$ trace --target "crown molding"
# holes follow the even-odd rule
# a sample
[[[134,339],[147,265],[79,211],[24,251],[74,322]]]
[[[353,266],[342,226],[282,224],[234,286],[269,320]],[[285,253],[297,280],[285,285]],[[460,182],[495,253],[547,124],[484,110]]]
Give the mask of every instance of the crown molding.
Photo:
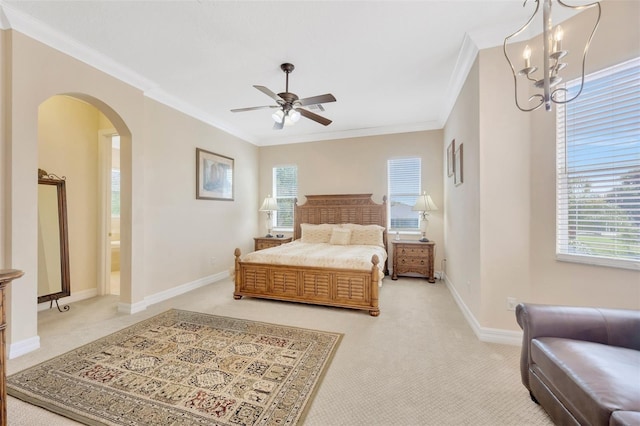
[[[250,136],[238,130],[216,120],[210,115],[188,103],[164,91],[157,84],[108,57],[93,50],[36,19],[13,8],[0,0],[0,29],[12,29],[76,59],[142,91],[144,96],[168,106],[196,119],[220,129],[230,134],[255,145],[256,141]]]
[[[439,122],[433,121],[428,122],[394,126],[377,127],[340,131],[329,132],[316,134],[285,137],[262,139],[256,144],[259,146],[269,146],[322,141],[331,140],[355,138],[391,134],[408,133],[433,130],[440,130],[442,127]]]
[[[479,50],[477,46],[472,39],[469,34],[465,34],[448,87],[445,97],[445,102],[439,120],[440,128],[444,128],[445,125],[459,95],[476,58],[478,54]]]
[[[143,91],[149,90],[157,86],[157,84],[106,56],[95,51],[26,14],[15,9],[0,0],[0,8],[7,21],[8,29],[13,29],[52,48],[72,57],[128,84]]]
[[[144,95],[149,98],[172,108],[187,115],[241,139],[254,145],[259,145],[258,141],[252,136],[226,124],[217,120],[209,114],[187,102],[183,101],[176,97],[159,88],[155,88],[144,92]]]

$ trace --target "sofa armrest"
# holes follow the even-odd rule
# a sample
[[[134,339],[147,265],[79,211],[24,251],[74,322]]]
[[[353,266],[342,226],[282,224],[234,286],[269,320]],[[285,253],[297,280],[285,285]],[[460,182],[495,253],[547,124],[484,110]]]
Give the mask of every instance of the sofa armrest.
[[[617,309],[602,309],[598,308],[528,304],[519,304],[516,308],[516,319],[523,331],[523,340],[521,356],[521,375],[523,384],[529,389],[528,371],[531,360],[530,355],[530,340],[540,337],[556,337],[587,341],[640,350],[640,311]]]

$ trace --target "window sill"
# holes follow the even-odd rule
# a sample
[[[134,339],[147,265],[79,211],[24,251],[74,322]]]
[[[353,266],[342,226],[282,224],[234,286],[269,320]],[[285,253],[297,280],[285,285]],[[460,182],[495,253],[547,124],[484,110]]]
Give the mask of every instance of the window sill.
[[[610,259],[599,257],[583,255],[556,253],[556,260],[564,262],[585,264],[595,266],[600,266],[624,269],[640,271],[640,262],[637,261],[627,260]]]

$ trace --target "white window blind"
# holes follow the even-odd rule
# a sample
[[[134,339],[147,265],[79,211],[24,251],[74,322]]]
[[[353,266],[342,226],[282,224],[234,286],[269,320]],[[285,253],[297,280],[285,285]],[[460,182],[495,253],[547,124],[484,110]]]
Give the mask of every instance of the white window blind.
[[[297,166],[287,165],[289,166],[278,166],[273,168],[273,196],[276,200],[278,205],[278,211],[275,212],[275,227],[277,228],[293,230],[294,221],[294,205],[297,194]]]
[[[558,107],[557,122],[557,254],[559,259],[635,269],[640,269],[640,57],[587,76],[582,94],[572,102]],[[580,80],[567,82],[567,98],[571,97],[579,88]]]
[[[412,211],[412,208],[420,194],[421,180],[421,160],[419,157],[388,159],[388,196],[390,209],[389,220],[391,230],[419,230],[419,212]]]

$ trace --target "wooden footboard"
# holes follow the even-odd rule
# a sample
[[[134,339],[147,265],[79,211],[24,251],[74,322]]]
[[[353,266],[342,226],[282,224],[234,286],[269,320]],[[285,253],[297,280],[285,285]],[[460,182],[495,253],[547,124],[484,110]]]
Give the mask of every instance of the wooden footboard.
[[[371,316],[379,316],[378,297],[380,272],[378,266],[379,260],[377,254],[371,258],[372,266],[370,270],[354,270],[311,267],[297,267],[285,265],[274,265],[242,262],[240,259],[241,249],[235,248],[235,284],[234,299],[240,299],[244,296],[322,305],[355,309],[367,310]]]

